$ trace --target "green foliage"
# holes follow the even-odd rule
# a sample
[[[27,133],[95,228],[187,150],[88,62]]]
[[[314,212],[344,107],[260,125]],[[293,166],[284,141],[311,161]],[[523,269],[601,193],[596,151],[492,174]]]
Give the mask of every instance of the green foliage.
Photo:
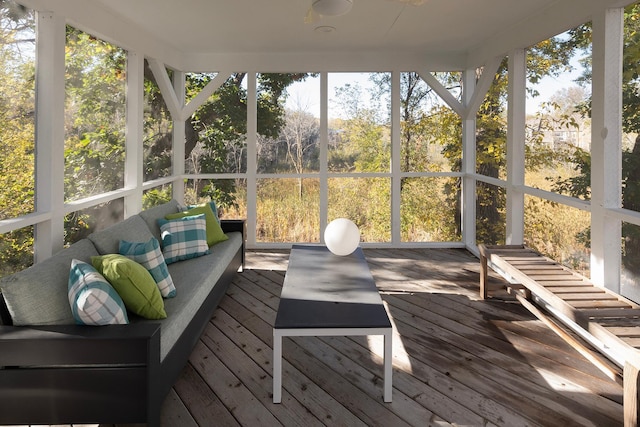
[[[143,179],[147,181],[170,175],[172,170],[172,149],[173,123],[169,112],[163,97],[147,61],[145,59],[144,80],[144,142]]]
[[[170,185],[154,188],[147,191],[143,194],[143,210],[151,208],[167,202],[172,199],[172,186]]]
[[[401,197],[401,237],[403,242],[417,242],[434,241],[438,242],[457,241],[461,239],[458,221],[452,214],[456,210],[452,209],[451,198],[459,194],[459,189],[450,185],[450,179],[444,178],[403,178],[401,186],[402,190]]]
[[[329,182],[328,195],[329,199],[328,214],[329,221],[342,217],[350,219],[357,225],[361,233],[361,240],[365,242],[387,242],[391,240],[391,185],[389,178],[331,178]]]
[[[319,214],[319,181],[315,179],[305,179],[305,191],[300,197],[297,190],[298,184],[297,179],[266,179],[258,181],[257,196],[258,200],[257,211],[256,237],[258,242],[280,242],[284,243],[299,242],[319,242],[320,223]]]
[[[33,212],[35,207],[34,193],[35,189],[34,169],[35,165],[35,131],[34,124],[35,102],[35,60],[32,54],[35,37],[35,20],[32,12],[10,1],[1,1],[0,6],[0,92],[0,220],[15,218]],[[0,235],[0,277],[25,268],[33,263],[33,227],[26,227]]]
[[[573,153],[569,157],[569,161],[576,171],[577,175],[566,178],[558,177],[548,177],[547,180],[553,183],[552,190],[561,194],[565,194],[586,200],[590,200],[591,192],[591,153],[578,147],[574,147]]]
[[[65,165],[65,200],[74,200],[122,188],[124,184],[125,101],[125,68],[126,56],[123,50],[71,27],[67,27],[66,55],[65,59],[66,71],[66,118]]]

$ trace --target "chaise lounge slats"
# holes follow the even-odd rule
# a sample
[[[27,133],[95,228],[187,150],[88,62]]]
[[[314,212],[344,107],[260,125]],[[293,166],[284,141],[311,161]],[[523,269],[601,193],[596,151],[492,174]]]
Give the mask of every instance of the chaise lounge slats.
[[[625,425],[638,425],[638,402],[640,379],[640,306],[608,289],[597,286],[582,276],[531,249],[521,246],[490,246],[480,245],[481,272],[480,283],[480,295],[484,300],[488,295],[488,267],[492,267],[511,282],[518,283],[526,288],[525,296],[534,295],[567,319],[559,319],[564,322],[568,319],[600,343],[598,350],[602,351],[623,369]],[[519,301],[538,316],[546,316],[520,295]],[[582,352],[581,344],[569,343]],[[566,324],[570,327],[575,329],[574,325]],[[561,337],[563,331],[557,331]]]

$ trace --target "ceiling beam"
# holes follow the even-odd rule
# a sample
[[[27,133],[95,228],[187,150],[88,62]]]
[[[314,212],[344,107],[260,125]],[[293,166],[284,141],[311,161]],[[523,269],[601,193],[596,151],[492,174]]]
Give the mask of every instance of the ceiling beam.
[[[437,80],[433,74],[429,72],[425,72],[417,71],[417,74],[430,86],[451,109],[462,118],[464,115],[465,109],[461,102],[456,99],[447,88],[446,88]]]
[[[469,119],[475,116],[487,93],[493,82],[496,73],[502,61],[502,57],[494,57],[485,64],[480,78],[477,83],[473,93],[473,95],[469,102],[465,107],[463,119]]]

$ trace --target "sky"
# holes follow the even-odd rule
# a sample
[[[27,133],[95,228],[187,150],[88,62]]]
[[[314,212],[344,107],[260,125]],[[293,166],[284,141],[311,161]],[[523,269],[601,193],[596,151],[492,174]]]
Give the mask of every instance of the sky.
[[[527,114],[533,114],[538,110],[540,103],[544,102],[560,90],[577,85],[574,81],[581,73],[577,57],[571,62],[574,67],[573,71],[564,73],[557,77],[548,76],[542,79],[539,84],[533,86],[541,94],[534,98],[528,96],[526,106]],[[294,84],[288,89],[289,95],[286,105],[288,109],[296,110],[300,107],[304,110],[309,112],[318,118],[320,114],[320,77],[307,79],[303,82]],[[340,87],[346,84],[358,84],[365,90],[372,86],[367,73],[330,73],[328,78],[329,90],[329,119],[344,115],[332,100],[336,87]]]

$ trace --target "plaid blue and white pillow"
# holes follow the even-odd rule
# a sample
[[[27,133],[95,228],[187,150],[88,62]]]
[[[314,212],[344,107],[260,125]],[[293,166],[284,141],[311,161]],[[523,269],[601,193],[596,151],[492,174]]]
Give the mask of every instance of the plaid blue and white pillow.
[[[176,289],[168,269],[158,241],[154,236],[149,241],[145,242],[136,243],[123,240],[119,241],[119,253],[127,257],[140,264],[147,269],[155,281],[163,298],[173,298],[176,294]]]
[[[206,221],[204,215],[197,215],[171,220],[159,219],[158,222],[162,239],[163,254],[167,264],[179,261],[198,257],[209,253],[206,232]]]
[[[91,265],[76,259],[72,259],[68,284],[68,296],[72,313],[77,324],[90,325],[129,324],[125,306],[120,296],[102,275]]]

